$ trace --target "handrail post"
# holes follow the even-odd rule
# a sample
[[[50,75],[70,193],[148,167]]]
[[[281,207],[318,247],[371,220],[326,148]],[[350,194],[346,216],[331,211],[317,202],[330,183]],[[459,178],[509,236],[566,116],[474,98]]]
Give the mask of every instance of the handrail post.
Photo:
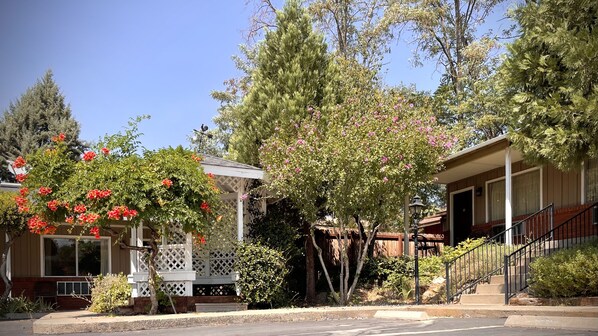
[[[554,222],[554,206],[555,205],[551,204],[550,211],[550,231],[551,233],[550,240],[553,240],[553,236]]]
[[[509,290],[510,292],[509,275],[509,269],[508,265],[509,261],[509,256],[505,254],[504,259],[504,273],[505,293],[505,305],[508,305],[508,303],[510,295]]]
[[[449,276],[450,272],[449,267],[450,267],[448,262],[445,262],[445,272],[446,278],[445,282],[446,290],[446,303],[449,304],[450,304],[451,300],[450,293],[450,278]]]

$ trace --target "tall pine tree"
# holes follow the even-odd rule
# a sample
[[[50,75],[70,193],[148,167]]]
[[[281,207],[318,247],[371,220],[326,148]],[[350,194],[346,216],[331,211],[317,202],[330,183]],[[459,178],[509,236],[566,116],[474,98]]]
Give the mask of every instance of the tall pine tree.
[[[511,139],[529,160],[537,162],[549,162],[562,169],[578,168],[582,160],[598,156],[598,52],[598,2],[583,0],[537,0],[527,2],[516,11],[516,17],[521,27],[522,36],[509,47],[510,54],[501,70],[503,91],[510,100],[509,119]]]
[[[231,136],[229,151],[232,157],[248,164],[259,164],[258,151],[263,142],[275,132],[277,126],[284,127],[297,123],[309,115],[308,107],[317,106],[324,110],[324,105],[330,104],[332,97],[330,84],[334,76],[331,67],[331,62],[323,36],[313,31],[310,18],[301,7],[297,0],[289,0],[282,11],[277,13],[276,25],[277,29],[267,33],[265,39],[260,46],[256,60],[256,68],[252,75],[252,83],[248,93],[243,101],[239,115],[238,127]]]
[[[61,133],[65,134],[67,143],[74,156],[82,152],[83,146],[79,138],[80,128],[79,124],[72,116],[70,106],[65,103],[65,98],[54,81],[52,72],[49,70],[34,86],[30,88],[15,102],[10,104],[9,108],[4,112],[0,119],[0,158],[11,160],[19,156],[24,156],[49,143],[52,137]]]

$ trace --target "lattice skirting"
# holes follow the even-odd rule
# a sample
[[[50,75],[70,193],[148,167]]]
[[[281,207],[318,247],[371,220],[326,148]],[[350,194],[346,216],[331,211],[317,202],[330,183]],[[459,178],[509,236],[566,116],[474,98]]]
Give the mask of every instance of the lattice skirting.
[[[225,285],[193,285],[193,296],[236,296],[235,284],[227,284]]]
[[[167,282],[163,282],[159,289],[173,296],[190,296],[191,292],[192,284],[190,281],[171,281]],[[138,297],[146,297],[150,296],[149,286],[147,282],[137,282],[138,290]]]

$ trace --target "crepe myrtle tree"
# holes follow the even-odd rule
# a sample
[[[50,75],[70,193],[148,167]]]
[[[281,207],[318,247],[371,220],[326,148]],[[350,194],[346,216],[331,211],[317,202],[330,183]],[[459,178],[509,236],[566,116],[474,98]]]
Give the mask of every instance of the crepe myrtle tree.
[[[171,236],[175,226],[180,225],[185,233],[193,232],[196,242],[205,243],[202,232],[222,218],[217,214],[219,207],[219,191],[211,174],[205,174],[200,164],[201,159],[192,152],[181,147],[160,149],[153,151],[145,150],[139,155],[137,126],[138,119],[131,122],[125,133],[105,137],[99,144],[97,149],[85,152],[79,160],[70,159],[63,134],[55,137],[51,146],[39,150],[20,162],[29,172],[18,177],[22,183],[21,196],[16,198],[20,211],[32,215],[27,224],[30,231],[39,234],[53,234],[60,224],[81,228],[81,234],[88,232],[98,238],[104,234],[113,235],[122,247],[147,252],[148,277],[151,305],[149,314],[156,314],[158,309],[157,290],[158,275],[156,262],[159,251],[158,242]],[[142,224],[151,232],[149,246],[130,246],[125,236],[127,230],[131,230]],[[127,229],[119,232],[113,229],[115,224],[122,225]]]
[[[261,160],[270,178],[270,188],[293,200],[310,222],[314,223],[318,214],[327,213],[332,219],[330,223],[336,232],[340,251],[340,280],[338,294],[333,285],[323,260],[321,248],[314,243],[331,292],[337,303],[344,305],[348,303],[355,289],[364,263],[367,257],[367,249],[382,224],[396,222],[406,195],[412,194],[424,184],[429,183],[432,175],[438,168],[443,157],[456,141],[439,126],[431,111],[415,106],[404,98],[393,94],[379,92],[375,96],[352,98],[323,117],[318,110],[312,110],[312,116],[300,123],[279,127],[277,135],[268,140],[261,148]],[[351,278],[348,253],[349,243],[349,232],[355,228],[360,236],[356,268]]]

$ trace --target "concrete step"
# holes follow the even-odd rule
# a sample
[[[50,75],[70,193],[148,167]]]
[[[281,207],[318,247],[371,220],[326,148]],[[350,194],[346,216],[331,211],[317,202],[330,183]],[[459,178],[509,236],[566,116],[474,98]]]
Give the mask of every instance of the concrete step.
[[[505,297],[504,294],[461,294],[460,304],[465,305],[499,305],[504,304]]]
[[[504,275],[493,275],[492,277],[491,275],[490,282],[488,283],[493,284],[500,284],[504,285],[505,283],[504,279]]]
[[[478,284],[476,288],[476,294],[504,294],[505,292],[505,285],[503,284]]]
[[[196,312],[221,312],[242,311],[247,310],[247,303],[196,303]]]

